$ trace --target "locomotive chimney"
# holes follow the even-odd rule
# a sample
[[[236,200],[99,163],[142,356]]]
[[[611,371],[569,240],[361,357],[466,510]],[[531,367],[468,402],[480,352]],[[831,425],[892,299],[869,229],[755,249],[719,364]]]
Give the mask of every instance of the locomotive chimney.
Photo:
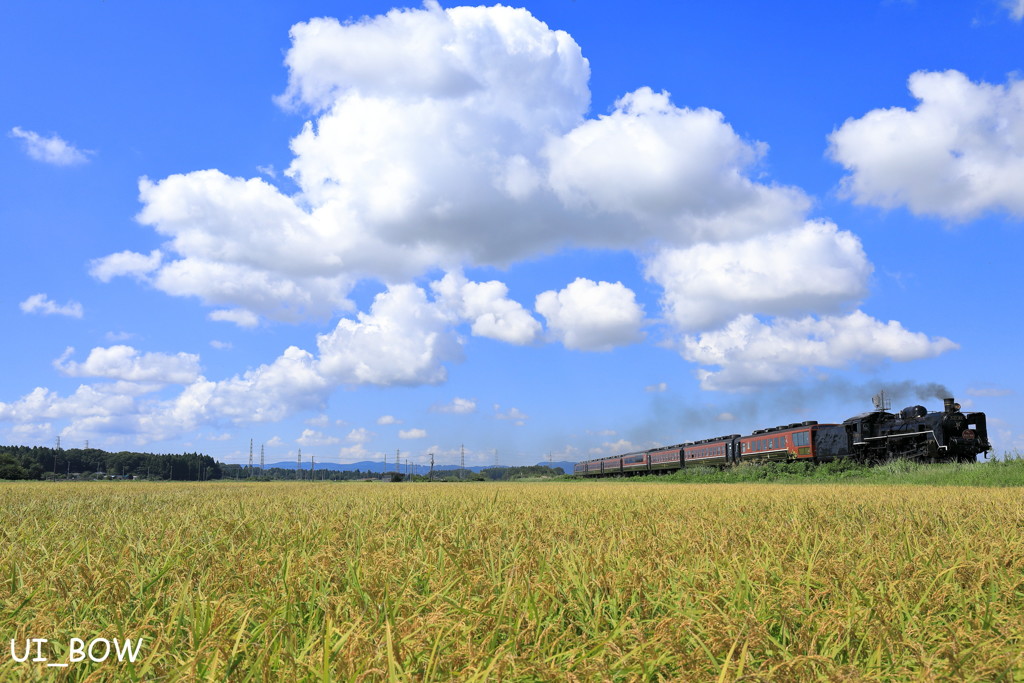
[[[954,404],[954,400],[952,397],[943,399],[944,403],[944,412],[950,413],[955,411]]]

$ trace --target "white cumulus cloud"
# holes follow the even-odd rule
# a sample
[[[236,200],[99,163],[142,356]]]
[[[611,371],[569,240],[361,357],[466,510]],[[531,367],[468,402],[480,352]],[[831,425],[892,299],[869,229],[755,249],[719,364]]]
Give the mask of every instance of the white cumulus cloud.
[[[199,355],[185,353],[169,354],[155,352],[143,353],[130,346],[122,345],[116,345],[109,347],[97,347],[92,349],[84,362],[78,362],[69,360],[75,349],[68,347],[63,355],[54,362],[54,366],[63,374],[73,377],[97,377],[135,382],[152,382],[182,384],[188,384],[196,380],[200,374]]]
[[[647,263],[646,274],[664,288],[663,306],[667,319],[679,330],[690,331],[717,328],[741,314],[791,315],[813,312],[836,312],[866,294],[868,278],[873,271],[859,240],[852,234],[826,222],[807,222],[801,228],[755,237],[735,243],[703,244],[685,249],[664,249]]]
[[[529,416],[521,411],[517,408],[513,407],[502,413],[500,404],[494,404],[493,408],[495,412],[495,418],[501,420],[512,420],[517,426],[521,426],[525,424],[525,420],[529,419]]]
[[[769,325],[750,315],[741,315],[720,330],[684,338],[682,353],[687,359],[704,366],[717,366],[716,370],[702,369],[697,372],[703,388],[715,390],[744,390],[770,383],[798,379],[811,367],[839,368],[854,362],[869,362],[887,359],[906,361],[936,356],[959,346],[943,337],[929,338],[926,334],[909,332],[897,321],[882,322],[858,311],[846,316],[807,317],[799,319],[777,318]]]
[[[301,435],[297,440],[297,443],[302,446],[312,447],[330,445],[339,443],[340,439],[312,429],[304,429]]]
[[[259,323],[259,316],[251,311],[240,308],[233,309],[219,309],[211,311],[208,315],[208,318],[213,321],[230,322],[244,328],[251,328],[256,327]]]
[[[350,431],[346,438],[347,441],[358,444],[364,444],[371,440],[374,434],[365,428],[355,428]]]
[[[898,107],[874,110],[858,119],[849,119],[829,137],[831,156],[850,172],[843,180],[843,189],[855,202],[889,208],[905,206],[913,213],[966,221],[988,211],[1001,211],[1024,218],[1024,99],[1024,81],[1012,79],[1004,86],[972,81],[961,72],[951,70],[943,72],[916,72],[909,77],[909,90],[919,102],[914,111]]]
[[[342,318],[334,331],[317,336],[317,345],[320,353],[319,370],[335,384],[411,385],[441,383],[448,375],[442,361],[461,359],[461,347],[456,336],[449,331],[447,318],[437,305],[428,301],[425,291],[413,285],[398,285],[376,296],[370,313],[359,313],[356,320]]]
[[[157,269],[160,265],[163,257],[159,250],[152,250],[148,256],[143,254],[126,250],[91,261],[89,273],[101,282],[108,282],[118,276],[132,276],[140,279]]]
[[[757,184],[744,173],[765,151],[765,145],[750,145],[739,138],[718,111],[680,109],[671,104],[668,93],[655,93],[645,87],[620,98],[613,113],[585,122],[561,138],[552,139],[545,152],[551,163],[550,175],[552,187],[565,204],[590,212],[633,217],[637,223],[633,230],[621,231],[635,245],[638,239],[656,237],[671,244],[690,244],[697,241],[743,237],[790,225],[802,217],[810,202],[799,189]]]
[[[584,278],[579,278],[558,292],[546,291],[536,297],[535,308],[546,319],[549,332],[567,348],[575,350],[606,351],[619,346],[631,344],[642,340],[643,334],[640,329],[644,321],[643,309],[635,300],[635,293],[620,283],[597,282]]]
[[[400,430],[398,436],[402,439],[415,439],[424,438],[428,435],[424,429],[416,428],[405,430]]]
[[[456,317],[470,321],[472,334],[487,337],[518,345],[532,343],[539,335],[542,326],[519,303],[508,298],[508,288],[504,283],[493,281],[480,283],[467,281],[460,273],[447,273],[443,279],[431,284],[441,303],[451,309]]]

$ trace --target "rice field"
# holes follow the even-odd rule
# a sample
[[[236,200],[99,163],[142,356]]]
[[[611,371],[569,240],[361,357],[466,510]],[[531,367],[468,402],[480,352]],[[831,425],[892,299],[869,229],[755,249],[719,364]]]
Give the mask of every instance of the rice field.
[[[437,681],[460,680],[618,681],[649,680],[771,681],[1024,680],[1024,497],[1018,489],[905,486],[779,485],[709,485],[590,482],[485,484],[171,483],[0,483],[0,633],[0,680]],[[73,640],[143,638],[136,660],[70,661]],[[37,647],[46,661],[20,661],[29,638],[48,639]]]

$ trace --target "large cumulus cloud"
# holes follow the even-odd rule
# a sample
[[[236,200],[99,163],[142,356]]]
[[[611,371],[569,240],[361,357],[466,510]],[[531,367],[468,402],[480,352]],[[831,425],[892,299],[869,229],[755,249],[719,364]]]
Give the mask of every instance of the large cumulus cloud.
[[[897,107],[872,110],[859,119],[849,119],[830,136],[830,155],[850,171],[843,181],[843,190],[859,203],[889,208],[904,206],[916,214],[938,216],[959,221],[969,220],[987,211],[1000,211],[1024,218],[1024,99],[1024,82],[1012,78],[1005,86],[972,81],[961,72],[951,70],[943,72],[916,72],[909,77],[909,91],[919,102],[914,110]]]
[[[243,311],[217,317],[251,322],[252,314],[287,321],[350,309],[347,294],[359,278],[404,281],[436,268],[453,270],[465,265],[504,265],[564,247],[646,248],[651,245],[685,246],[752,236],[799,225],[810,201],[800,189],[759,183],[748,177],[767,147],[741,139],[716,111],[675,107],[667,94],[641,88],[620,98],[611,114],[587,120],[589,64],[569,34],[551,29],[524,10],[505,7],[457,7],[445,11],[430,3],[425,9],[399,11],[349,24],[320,18],[294,26],[288,55],[289,85],[280,102],[315,116],[291,142],[294,158],[287,172],[300,190],[290,195],[260,179],[233,178],[211,169],[140,182],[140,220],[168,239],[162,250],[146,256],[124,251],[94,262],[92,272],[105,281],[119,274],[141,276],[170,295],[199,297],[205,304]]]

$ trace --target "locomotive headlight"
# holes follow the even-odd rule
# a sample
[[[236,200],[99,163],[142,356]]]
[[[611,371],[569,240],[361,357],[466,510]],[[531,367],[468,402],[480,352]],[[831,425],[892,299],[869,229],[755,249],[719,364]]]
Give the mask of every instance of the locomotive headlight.
[[[952,407],[955,412],[959,412],[961,409],[961,404],[957,403],[954,403]]]

